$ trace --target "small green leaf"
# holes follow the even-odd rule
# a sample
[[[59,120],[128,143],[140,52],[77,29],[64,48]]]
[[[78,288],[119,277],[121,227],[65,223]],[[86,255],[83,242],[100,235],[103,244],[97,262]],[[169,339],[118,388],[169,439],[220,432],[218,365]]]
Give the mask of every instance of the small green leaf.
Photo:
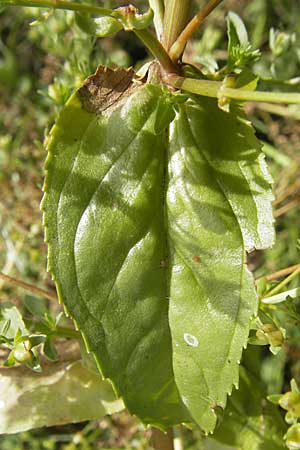
[[[48,337],[47,338],[44,343],[43,347],[43,351],[44,355],[50,360],[53,361],[57,361],[58,359],[58,353],[53,342],[53,339],[52,339]]]
[[[37,373],[41,373],[42,372],[42,368],[40,362],[39,354],[36,348],[34,348],[36,347],[32,348],[31,353],[32,358],[28,358],[28,361],[25,362],[26,367],[30,368],[33,371]]]
[[[242,68],[255,61],[260,57],[260,50],[253,50],[249,42],[248,35],[247,31],[243,22],[241,18],[237,14],[233,12],[229,12],[227,16],[227,23],[228,45],[228,69],[232,70],[236,68]]]
[[[291,387],[291,391],[294,392],[300,392],[299,389],[298,385],[295,379],[293,378],[290,383]]]
[[[272,403],[278,405],[279,403],[279,401],[282,396],[282,394],[275,394],[267,396],[267,399]]]
[[[117,400],[109,383],[102,380],[100,376],[93,373],[83,367],[80,361],[72,363],[53,364],[44,368],[41,374],[34,373],[25,368],[0,369],[0,396],[1,400],[0,417],[0,433],[16,433],[38,427],[47,426],[61,425],[66,423],[100,419],[103,415],[121,411],[124,407],[121,401]]]
[[[269,323],[265,324],[261,327],[261,328],[257,330],[256,335],[259,340],[266,344],[269,344],[274,347],[281,347],[284,341],[284,336],[282,332],[276,325]]]
[[[233,48],[239,45],[246,47],[249,43],[248,34],[245,26],[241,18],[237,14],[233,12],[229,12],[227,16],[227,27],[229,42],[229,54]]]
[[[20,336],[27,333],[26,327],[22,318],[21,314],[16,306],[8,302],[3,302],[5,303],[0,303],[0,329],[2,329],[1,333],[8,339],[14,338],[17,332],[20,333]]]
[[[44,343],[46,339],[46,336],[44,335],[30,335],[28,339],[30,344],[30,349],[41,344],[42,343]]]
[[[244,69],[239,75],[236,83],[235,88],[237,88],[249,90],[254,90],[257,88],[258,80],[259,82],[259,77],[249,70],[248,69]]]
[[[279,401],[279,405],[284,409],[290,412],[295,417],[300,417],[300,392],[290,391],[282,395]]]
[[[25,308],[34,316],[39,318],[43,317],[46,312],[48,311],[47,304],[47,300],[42,298],[38,298],[34,296],[30,295],[25,295],[24,299],[23,300]]]
[[[14,353],[15,352],[11,351],[8,356],[6,360],[3,365],[5,367],[11,367],[15,365],[16,363],[15,356],[14,358]]]
[[[27,340],[19,343],[15,346],[13,350],[13,354],[15,361],[23,364],[28,363],[32,361],[34,357],[30,349],[30,344],[29,340]]]
[[[0,327],[1,325],[0,335],[3,337],[5,337],[9,331],[11,324],[11,319],[6,319],[8,320],[1,320]]]
[[[137,29],[137,30],[147,28],[153,23],[153,19],[154,15],[153,11],[150,7],[146,13],[139,13],[137,9],[134,6],[130,5],[128,6],[122,7],[116,10],[113,14],[121,21],[123,25],[125,30],[130,31]]]
[[[300,287],[298,287],[272,296],[261,298],[263,299],[261,301],[265,304],[275,304],[287,301],[287,300],[292,299],[298,298],[300,295]]]
[[[299,450],[300,448],[300,424],[298,423],[294,424],[288,429],[288,430],[285,436],[286,443],[287,447],[291,450]]]
[[[85,32],[92,35],[99,37],[106,37],[111,35],[119,31],[123,28],[122,24],[116,19],[112,17],[108,16],[93,18],[89,13],[76,12],[75,15],[76,24]]]
[[[292,45],[296,42],[296,34],[294,33],[288,33],[270,28],[269,37],[269,45],[273,55],[276,57],[279,57],[288,51]]]
[[[21,342],[23,341],[24,337],[21,329],[19,328],[17,328],[14,338],[14,345],[16,345]],[[25,336],[27,336],[27,332],[25,332]]]

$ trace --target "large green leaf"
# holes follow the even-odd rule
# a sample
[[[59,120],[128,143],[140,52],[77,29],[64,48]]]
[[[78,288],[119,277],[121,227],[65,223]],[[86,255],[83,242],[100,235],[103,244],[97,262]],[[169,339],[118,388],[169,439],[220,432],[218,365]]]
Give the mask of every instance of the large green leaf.
[[[241,348],[247,341],[249,318],[256,312],[256,298],[251,275],[246,268],[245,251],[270,245],[273,239],[270,181],[266,175],[258,144],[251,128],[237,107],[229,114],[219,110],[214,99],[196,98],[181,106],[170,128],[168,211],[169,238],[173,256],[170,299],[170,326],[172,334],[174,368],[177,385],[187,407],[194,418],[207,431],[213,430],[216,421],[215,408],[225,406],[227,394],[238,381],[238,365],[241,355]]]
[[[61,115],[52,133],[47,166],[46,195],[44,203],[47,238],[49,245],[49,266],[57,283],[59,294],[84,335],[90,350],[94,352],[104,376],[111,378],[118,393],[122,394],[129,409],[140,417],[144,422],[168,425],[182,421],[188,417],[183,411],[173,376],[171,342],[168,324],[168,291],[166,268],[163,263],[167,254],[164,218],[164,163],[166,156],[166,137],[164,133],[156,134],[157,126],[164,114],[160,107],[161,89],[147,84],[126,100],[122,106],[105,114],[91,113],[82,108],[80,100],[77,94],[71,99]]]
[[[209,160],[208,152],[218,150],[221,157],[223,140],[218,140],[217,132],[211,140],[207,134],[211,127],[204,127],[203,120],[208,121],[207,116],[213,121],[219,113],[211,107],[211,101],[203,101],[202,105],[192,102],[182,106],[171,128],[170,145],[170,175],[168,195],[168,219],[170,242],[173,254],[170,299],[170,326],[172,334],[174,368],[176,381],[184,402],[195,420],[208,432],[214,428],[216,420],[215,407],[225,407],[227,394],[238,381],[238,362],[241,357],[241,351],[247,340],[249,319],[256,312],[256,298],[251,277],[245,265],[244,243],[238,220],[219,180],[217,169]],[[229,156],[231,163],[241,149],[232,147],[232,157]],[[234,171],[227,171],[228,184],[235,175]],[[224,128],[223,134],[230,133],[230,128]],[[243,189],[243,180],[241,175],[239,181]],[[226,113],[222,113],[226,125]]]
[[[0,433],[15,433],[38,427],[60,425],[72,422],[77,422],[94,419],[96,420],[107,414],[111,414],[122,410],[124,406],[121,400],[116,399],[109,382],[103,380],[96,374],[83,367],[80,361],[69,363],[59,363],[44,367],[42,373],[35,373],[23,367],[4,369],[0,369]]]
[[[212,431],[216,421],[214,410],[217,406],[225,407],[227,394],[238,381],[238,362],[247,339],[250,317],[256,312],[256,297],[252,278],[245,266],[245,250],[269,245],[273,238],[269,183],[253,131],[237,108],[229,114],[218,110],[216,101],[194,98],[176,108],[176,118],[170,95],[158,86],[130,81],[133,74],[122,71],[112,72],[99,69],[70,100],[62,112],[50,136],[44,203],[46,235],[49,246],[49,267],[56,282],[60,298],[84,335],[88,347],[94,354],[104,376],[109,377],[131,412],[139,416],[144,422],[165,427],[178,422],[194,420],[206,431]]]

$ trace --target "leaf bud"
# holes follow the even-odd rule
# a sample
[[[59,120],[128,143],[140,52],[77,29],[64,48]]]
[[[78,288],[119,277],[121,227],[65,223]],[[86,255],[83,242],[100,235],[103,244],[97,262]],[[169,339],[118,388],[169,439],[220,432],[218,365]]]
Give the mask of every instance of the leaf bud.
[[[30,340],[27,339],[23,341],[18,343],[13,350],[13,355],[16,362],[23,363],[30,363],[33,359],[33,355],[31,351],[31,345]]]
[[[291,450],[295,450],[300,449],[300,424],[298,423],[296,423],[289,428],[285,436],[286,443],[287,447]]]
[[[279,401],[279,405],[284,409],[290,411],[294,416],[299,417],[300,417],[300,392],[296,392],[290,391],[282,395]]]
[[[269,323],[262,325],[262,326],[256,333],[256,337],[261,341],[274,347],[279,347],[283,344],[284,338],[282,331],[279,329],[274,325],[270,323]]]

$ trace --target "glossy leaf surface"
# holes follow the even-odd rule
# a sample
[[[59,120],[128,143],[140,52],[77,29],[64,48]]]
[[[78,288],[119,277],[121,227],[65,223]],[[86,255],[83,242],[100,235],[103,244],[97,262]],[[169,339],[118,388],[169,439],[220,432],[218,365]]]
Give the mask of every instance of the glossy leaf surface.
[[[73,97],[62,114],[52,134],[50,147],[49,172],[46,184],[45,217],[50,253],[49,265],[57,282],[59,293],[86,338],[89,348],[95,353],[104,376],[112,379],[118,393],[122,394],[129,409],[140,417],[144,422],[169,424],[179,422],[188,417],[182,410],[173,376],[171,342],[168,320],[168,291],[166,269],[163,263],[167,254],[164,217],[164,163],[166,156],[166,138],[159,121],[164,116],[160,100],[161,91],[158,87],[147,85],[129,98],[122,107],[106,114],[98,115],[84,110],[77,96]]]
[[[180,107],[176,118],[170,127],[168,214],[169,239],[172,257],[172,267],[170,299],[170,323],[173,347],[173,362],[176,382],[185,404],[195,420],[206,431],[212,430],[216,422],[216,408],[225,406],[227,393],[231,392],[232,384],[238,384],[238,363],[241,357],[241,349],[247,342],[249,317],[256,312],[256,297],[251,276],[246,267],[245,250],[268,247],[272,242],[274,237],[272,224],[270,180],[258,143],[251,127],[238,107],[229,114],[218,109],[215,101],[204,98],[194,99]]]
[[[234,130],[225,127],[208,137],[206,131],[209,125],[209,121],[217,123],[218,115],[224,116],[226,122],[227,114],[218,111],[214,103],[203,100],[201,104],[189,103],[181,107],[178,115],[171,127],[170,144],[170,175],[168,195],[168,220],[171,250],[173,254],[170,299],[170,326],[172,333],[174,370],[178,387],[186,405],[195,420],[206,431],[212,430],[216,422],[215,410],[217,406],[225,407],[227,393],[231,392],[232,384],[238,382],[238,362],[241,357],[241,350],[247,339],[249,318],[256,311],[256,298],[251,277],[245,266],[245,249],[238,218],[234,213],[234,208],[239,206],[235,191],[230,191],[230,183],[234,181],[243,187],[243,174],[239,173],[234,158],[241,158],[241,155],[228,154],[227,164],[232,170],[221,172],[222,148],[226,151],[243,151],[238,147],[229,147],[223,139]]]
[[[89,348],[95,355],[102,373],[113,381],[117,393],[122,395],[128,408],[145,422],[164,427],[177,423],[194,420],[206,431],[212,431],[217,420],[213,410],[218,406],[225,406],[227,394],[238,381],[238,362],[247,339],[250,318],[256,310],[256,297],[252,278],[245,265],[245,250],[266,247],[273,241],[269,178],[260,155],[260,148],[251,128],[237,108],[228,114],[219,110],[215,101],[199,98],[190,99],[187,103],[173,107],[170,95],[157,86],[132,82],[128,73],[99,71],[68,102],[50,136],[44,203],[46,235],[49,246],[49,267],[55,279],[60,297],[82,332]]]

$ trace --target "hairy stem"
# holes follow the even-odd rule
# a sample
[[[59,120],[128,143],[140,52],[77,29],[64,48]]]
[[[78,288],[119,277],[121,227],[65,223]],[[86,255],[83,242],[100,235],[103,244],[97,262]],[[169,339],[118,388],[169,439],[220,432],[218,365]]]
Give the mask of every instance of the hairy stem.
[[[2,279],[6,282],[15,286],[20,287],[32,293],[37,295],[48,299],[52,301],[58,301],[56,295],[50,292],[43,289],[37,287],[31,284],[25,282],[13,277],[7,275],[1,272],[0,273],[0,279]]]
[[[178,61],[181,57],[184,51],[186,45],[188,41],[204,20],[223,0],[210,0],[199,13],[193,17],[193,18],[186,26],[174,42],[170,50],[170,56],[173,61]]]
[[[165,0],[164,31],[163,43],[166,49],[169,50],[180,34],[186,25],[188,21],[190,13],[192,1],[190,0]]]
[[[71,1],[61,0],[4,0],[0,0],[0,5],[15,6],[23,6],[32,7],[47,8],[69,10],[83,12],[94,14],[101,16],[106,16],[111,15],[112,11],[111,9],[99,7],[91,4],[81,3],[76,3]]]
[[[168,74],[164,77],[164,81],[168,84],[176,88],[181,89],[196,94],[205,96],[218,98],[219,97],[236,100],[243,101],[278,103],[295,104],[300,104],[300,93],[268,92],[228,88],[224,86],[222,82],[206,80],[201,80],[190,78],[185,78],[175,74]]]
[[[158,429],[154,428],[152,428],[152,444],[154,449],[157,450],[174,450],[173,431],[172,429],[169,429],[167,433],[164,433]]]

